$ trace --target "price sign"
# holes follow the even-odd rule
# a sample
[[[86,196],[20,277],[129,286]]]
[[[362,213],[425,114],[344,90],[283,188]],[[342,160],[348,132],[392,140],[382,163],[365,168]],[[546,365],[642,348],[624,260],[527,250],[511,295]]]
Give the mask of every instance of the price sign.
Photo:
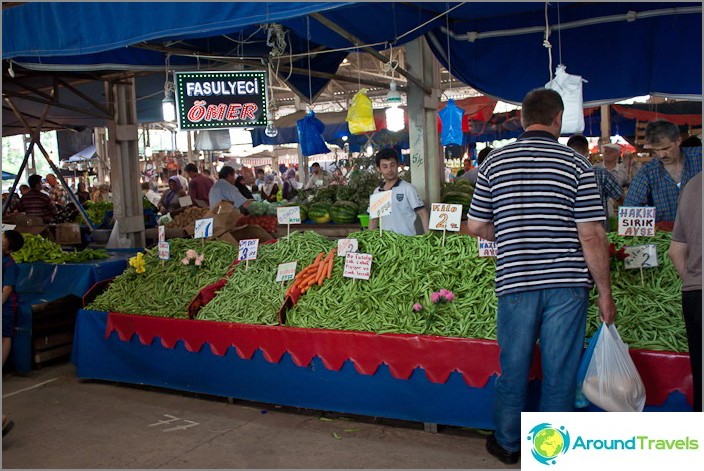
[[[625,236],[655,236],[655,207],[629,207],[621,206],[618,210],[618,235]]]
[[[159,242],[158,243],[158,258],[161,260],[169,260],[170,256],[170,247],[169,242],[161,241]]]
[[[14,230],[16,227],[16,225],[10,224],[2,224],[2,230],[3,232],[7,230]]]
[[[358,239],[339,239],[338,242],[337,256],[345,256],[351,252],[357,252],[358,248]]]
[[[244,239],[239,241],[239,247],[238,260],[242,261],[251,260],[255,260],[257,256],[258,249],[259,239]]]
[[[624,261],[626,269],[634,269],[658,267],[657,248],[655,244],[646,244],[648,245],[630,246],[624,247],[624,251],[627,255],[627,257]]]
[[[276,282],[286,281],[294,279],[296,274],[297,262],[296,261],[292,262],[279,264],[277,269]]]
[[[382,216],[390,215],[392,207],[392,191],[382,191],[377,193],[370,196],[370,218],[378,218]]]
[[[165,226],[161,225],[162,226],[158,226],[158,242],[165,242],[166,239],[165,234]]]
[[[205,218],[203,219],[199,219],[195,221],[195,227],[194,238],[207,238],[212,236],[213,232],[213,218]]]
[[[179,197],[179,203],[180,207],[185,207],[192,206],[193,202],[190,196],[186,195],[187,196]]]
[[[293,207],[277,207],[277,219],[279,224],[301,224],[300,207],[295,206]]]
[[[357,253],[349,252],[345,257],[345,262],[343,275],[344,277],[368,280],[370,276],[373,255],[369,254]]]
[[[430,229],[435,230],[460,231],[462,209],[462,205],[456,204],[432,203],[429,224]]]
[[[479,257],[496,257],[496,241],[489,241],[482,238],[478,238]]]

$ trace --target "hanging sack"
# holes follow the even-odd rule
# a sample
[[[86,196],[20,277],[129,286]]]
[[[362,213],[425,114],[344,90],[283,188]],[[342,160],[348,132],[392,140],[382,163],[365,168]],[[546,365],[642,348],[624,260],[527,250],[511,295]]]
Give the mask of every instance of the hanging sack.
[[[351,134],[359,134],[376,131],[376,126],[373,115],[372,103],[370,99],[366,94],[368,90],[363,88],[353,96],[349,110],[346,119]]]
[[[591,361],[598,337],[600,334],[603,324],[602,324],[590,338],[587,343],[587,347],[583,353],[577,374],[576,387],[575,408],[584,408],[588,406],[589,402],[583,394],[582,387],[589,365]]]
[[[585,127],[584,118],[583,104],[582,83],[587,81],[580,76],[567,74],[565,65],[559,65],[556,70],[555,76],[550,82],[546,83],[545,88],[551,89],[557,91],[562,98],[564,105],[561,133],[566,134],[582,133]]]
[[[617,412],[641,412],[644,408],[646,396],[644,384],[628,352],[628,345],[622,341],[614,325],[602,325],[582,387],[583,394],[590,402],[606,411]]]
[[[438,112],[441,122],[442,127],[441,132],[441,143],[443,146],[454,145],[463,145],[462,119],[463,119],[464,111],[456,105],[454,99],[449,99],[445,108]]]
[[[314,111],[309,111],[305,117],[297,121],[298,142],[303,156],[307,156],[319,154],[325,154],[330,152],[321,136],[325,128],[324,124],[316,117]]]

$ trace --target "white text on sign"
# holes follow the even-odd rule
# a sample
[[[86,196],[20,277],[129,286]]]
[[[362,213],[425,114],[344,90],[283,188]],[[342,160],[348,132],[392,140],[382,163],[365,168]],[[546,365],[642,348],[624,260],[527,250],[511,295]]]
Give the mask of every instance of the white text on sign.
[[[392,191],[382,191],[377,193],[370,196],[370,218],[378,218],[382,216],[390,215],[392,208]]]
[[[370,276],[373,256],[371,254],[367,254],[350,252],[345,257],[345,262],[343,275],[344,277],[368,280]]]
[[[460,231],[462,209],[462,205],[456,204],[432,203],[429,224],[430,229],[435,230]]]
[[[478,245],[479,257],[496,257],[496,241],[489,241],[482,238],[478,238]]]
[[[158,243],[158,256],[160,260],[168,260],[170,257],[170,249],[169,242],[168,242],[163,241]]]
[[[351,252],[357,252],[358,248],[358,239],[352,239],[346,238],[348,239],[339,239],[338,242],[337,256],[345,256]]]
[[[633,269],[658,267],[657,248],[655,244],[646,244],[648,245],[630,246],[624,247],[624,252],[628,255],[624,262],[626,269]]]
[[[295,278],[297,263],[296,261],[292,262],[284,263],[278,265],[276,279],[275,281],[278,282],[291,280]]]
[[[277,207],[277,219],[279,224],[301,224],[300,207],[295,206],[293,207]]]
[[[238,260],[242,261],[251,260],[255,260],[257,257],[259,239],[244,239],[239,241],[239,249]]]
[[[196,220],[194,226],[195,231],[194,234],[194,238],[207,238],[212,236],[213,232],[213,218],[205,218]]]
[[[625,236],[654,236],[655,232],[655,207],[629,207],[621,206],[618,210],[618,235]]]

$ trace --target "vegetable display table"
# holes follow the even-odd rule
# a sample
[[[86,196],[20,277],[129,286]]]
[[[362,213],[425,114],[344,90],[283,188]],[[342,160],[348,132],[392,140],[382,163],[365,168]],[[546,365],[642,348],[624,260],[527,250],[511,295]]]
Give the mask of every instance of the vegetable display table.
[[[494,391],[494,380],[498,373],[498,347],[495,341],[395,334],[389,334],[237,324],[109,313],[83,309],[78,313],[72,358],[80,378],[133,383],[283,405],[430,423],[490,429],[494,427],[491,413]],[[646,411],[691,411],[692,388],[688,354],[632,351],[632,356],[645,382],[647,395]],[[536,350],[531,386],[531,405],[536,407],[539,388],[539,356]]]
[[[61,319],[51,318],[50,322],[62,332],[56,332],[57,338],[53,340],[45,337],[48,342],[56,342],[69,346],[62,349],[67,356],[74,328],[73,317],[81,304],[80,299],[95,283],[112,278],[122,273],[127,266],[127,260],[136,254],[137,249],[118,249],[108,251],[109,258],[103,260],[59,265],[40,262],[18,264],[19,271],[18,284],[15,288],[20,297],[20,304],[17,316],[12,346],[12,359],[16,372],[27,373],[32,369],[32,356],[34,337],[33,307],[53,302],[60,312],[60,300],[66,301],[65,306],[74,308],[61,313]]]

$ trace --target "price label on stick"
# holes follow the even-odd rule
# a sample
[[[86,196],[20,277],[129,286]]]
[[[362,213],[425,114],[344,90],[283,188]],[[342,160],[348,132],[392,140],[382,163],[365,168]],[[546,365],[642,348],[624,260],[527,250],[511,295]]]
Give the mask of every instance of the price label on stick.
[[[478,247],[479,257],[496,257],[496,241],[489,241],[482,238],[478,238]]]
[[[195,222],[195,227],[194,238],[207,238],[213,236],[213,218],[206,218],[202,219],[197,219]]]
[[[169,260],[170,256],[170,247],[169,242],[161,241],[158,244],[158,256],[160,260]]]
[[[165,234],[165,226],[161,225],[159,226],[158,227],[158,242],[165,242],[166,239]]]
[[[242,261],[251,260],[256,260],[257,256],[258,249],[259,239],[243,239],[239,241],[239,249],[238,260]]]
[[[655,236],[655,207],[631,207],[621,206],[618,210],[618,235],[623,236]]]
[[[300,207],[296,206],[291,207],[277,207],[277,219],[279,224],[301,224]]]
[[[296,261],[292,262],[279,264],[277,269],[276,282],[286,281],[294,279],[296,274],[297,262]]]
[[[648,245],[630,246],[624,247],[624,251],[627,255],[627,259],[624,259],[625,269],[634,269],[658,267],[657,248],[655,244],[646,244]]]
[[[7,230],[14,230],[16,227],[16,225],[10,224],[2,224],[2,230],[3,232]]]
[[[337,256],[345,256],[351,252],[357,252],[358,248],[358,240],[353,238],[348,238],[344,239],[339,239],[338,242]]]
[[[370,218],[378,218],[382,216],[390,215],[392,207],[392,191],[382,191],[377,193],[370,196]]]
[[[345,262],[343,275],[344,277],[368,280],[370,276],[373,256],[371,254],[357,253],[350,252],[345,257]]]
[[[179,197],[179,205],[184,208],[193,205],[193,201],[189,195],[185,195],[187,196]]]
[[[429,228],[435,230],[460,231],[462,209],[462,205],[458,204],[432,203],[429,222]]]

